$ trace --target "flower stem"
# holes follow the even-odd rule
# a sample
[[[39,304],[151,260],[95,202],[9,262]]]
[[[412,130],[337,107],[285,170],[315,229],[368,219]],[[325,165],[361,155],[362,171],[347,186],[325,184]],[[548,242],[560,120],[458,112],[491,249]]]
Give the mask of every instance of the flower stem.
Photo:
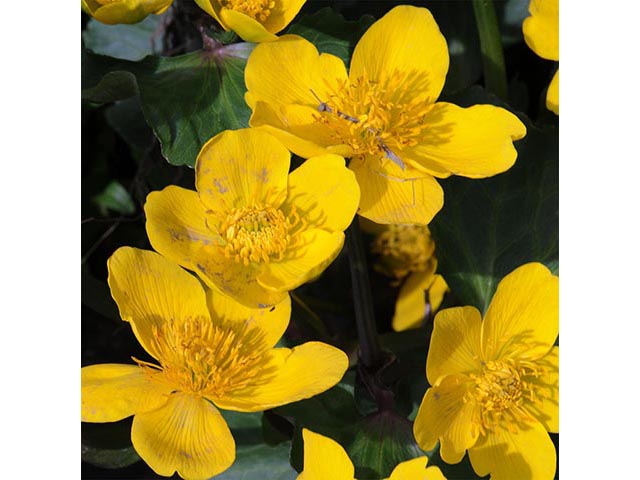
[[[346,232],[346,241],[351,274],[356,322],[360,351],[360,359],[364,366],[370,369],[380,366],[383,356],[377,332],[369,279],[365,254],[363,246],[358,217],[356,216]]]
[[[500,33],[494,5],[492,0],[473,0],[474,13],[479,34],[480,44],[483,60],[483,66],[485,86],[487,90],[493,93],[503,100],[507,102],[507,83],[505,65]]]

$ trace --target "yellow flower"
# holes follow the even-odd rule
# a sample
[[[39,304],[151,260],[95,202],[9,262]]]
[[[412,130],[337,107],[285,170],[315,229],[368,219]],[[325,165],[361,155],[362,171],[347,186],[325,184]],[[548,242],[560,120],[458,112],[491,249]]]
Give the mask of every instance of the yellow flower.
[[[354,467],[345,450],[336,442],[329,438],[303,428],[304,452],[304,469],[297,478],[297,480],[354,480]],[[396,466],[388,480],[446,480],[438,467],[425,468],[428,460],[425,456],[403,462]]]
[[[278,137],[290,150],[305,158],[324,153],[335,153],[351,158],[349,167],[355,174],[361,189],[359,214],[378,223],[400,223],[427,224],[443,206],[443,191],[434,177],[444,178],[454,174],[475,178],[488,177],[509,169],[518,155],[511,141],[524,137],[526,129],[516,116],[501,108],[490,105],[480,105],[464,108],[436,100],[442,89],[449,64],[447,44],[430,12],[425,8],[398,6],[372,25],[356,45],[348,74],[343,61],[332,55],[319,53],[313,44],[295,35],[285,35],[276,41],[258,45],[249,57],[245,72],[247,91],[245,98],[252,111],[250,125],[267,131]]]
[[[198,274],[208,286],[218,288],[247,306],[262,307],[279,303],[296,287],[317,277],[337,256],[344,243],[344,231],[353,219],[359,199],[359,189],[353,173],[348,170],[342,157],[329,154],[311,158],[289,175],[290,153],[278,140],[266,133],[252,129],[225,131],[208,141],[199,154],[196,165],[196,192],[174,186],[150,194],[145,205],[147,234],[154,249],[166,257]]]
[[[110,289],[123,319],[129,322],[140,344],[157,361],[158,365],[135,359],[138,365],[102,364],[82,367],[82,420],[86,422],[113,422],[134,415],[131,434],[133,446],[142,459],[159,475],[170,476],[176,471],[185,479],[204,479],[225,471],[235,460],[235,442],[218,408],[246,412],[260,411],[315,395],[335,385],[342,377],[348,365],[347,357],[342,351],[320,342],[310,342],[291,349],[273,347],[287,327],[291,307],[288,299],[271,309],[255,310],[243,306],[219,293],[205,290],[196,278],[154,252],[125,247],[117,250],[108,261]]]
[[[97,20],[106,24],[133,24],[141,21],[150,14],[162,14],[169,8],[173,0],[81,0],[82,9]]]
[[[372,222],[361,222],[363,229],[375,235],[371,248],[372,253],[379,255],[379,261],[373,267],[382,273],[395,279],[395,284],[403,283],[396,303],[392,326],[396,332],[419,327],[425,316],[427,306],[425,292],[428,297],[431,311],[435,312],[441,304],[445,294],[449,289],[443,277],[436,274],[437,260],[434,254],[435,246],[428,227],[416,225],[379,225]]]
[[[290,23],[300,10],[306,0],[195,0],[198,5],[210,15],[217,20],[226,31],[232,30],[245,41],[255,43],[272,41],[278,38],[275,34],[281,31]]]
[[[467,449],[474,471],[481,476],[491,474],[491,480],[550,480],[554,478],[556,463],[555,448],[547,432],[558,432],[558,347],[553,346],[558,334],[558,279],[542,264],[530,263],[516,269],[501,281],[483,320],[478,310],[472,307],[447,308],[437,314],[427,360],[427,377],[431,385],[424,397],[414,424],[414,433],[420,447],[430,451],[440,440],[440,456],[448,463],[459,463]]]
[[[559,0],[531,0],[529,7],[529,12],[532,16],[527,17],[523,23],[523,32],[525,41],[530,48],[539,56],[545,59],[559,61]],[[559,113],[559,68],[552,79],[547,92],[546,103],[547,108],[558,115]]]

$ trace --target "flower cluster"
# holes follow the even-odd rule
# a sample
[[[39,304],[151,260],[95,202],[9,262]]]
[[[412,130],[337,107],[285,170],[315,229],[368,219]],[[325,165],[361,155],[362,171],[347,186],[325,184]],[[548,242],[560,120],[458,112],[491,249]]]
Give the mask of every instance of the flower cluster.
[[[223,131],[203,144],[195,162],[195,190],[172,185],[149,194],[144,205],[146,234],[155,252],[128,247],[118,248],[107,261],[109,288],[119,312],[148,356],[126,364],[99,364],[82,367],[82,422],[115,422],[133,416],[131,439],[136,452],[159,475],[205,480],[226,471],[235,461],[235,440],[220,411],[259,412],[318,395],[339,383],[349,366],[349,356],[338,347],[314,340],[289,348],[277,346],[291,321],[291,291],[320,277],[344,248],[345,232],[354,221],[374,236],[370,252],[376,256],[375,269],[391,278],[391,286],[401,286],[391,325],[397,331],[421,327],[441,305],[449,287],[438,271],[434,240],[427,225],[444,205],[444,193],[437,180],[456,175],[480,180],[509,170],[517,159],[514,143],[527,135],[523,121],[505,108],[492,105],[461,106],[438,100],[450,65],[447,44],[429,9],[410,6],[396,6],[370,27],[356,45],[348,69],[339,57],[319,52],[313,42],[296,35],[277,36],[301,10],[305,0],[196,0],[197,5],[227,30],[233,30],[245,41],[258,43],[248,59],[244,73],[246,103],[252,111],[247,128]],[[412,427],[416,443],[426,452],[437,447],[445,463],[459,463],[467,452],[475,473],[496,480],[552,480],[556,469],[556,450],[547,432],[558,432],[558,278],[540,263],[527,263],[502,279],[483,319],[477,308],[465,306],[443,309],[435,315],[426,365],[429,384]],[[304,468],[298,480],[354,480],[355,468],[342,445],[304,428]],[[133,23],[168,10],[172,0],[82,0],[82,8],[102,23]],[[547,35],[547,20],[557,15],[557,7],[543,0],[532,0],[524,31],[528,44],[543,57],[558,60],[557,41]],[[444,480],[443,472],[421,456],[397,464],[387,480]],[[549,108],[558,113],[557,72],[546,96]],[[303,159],[292,171],[292,152]]]

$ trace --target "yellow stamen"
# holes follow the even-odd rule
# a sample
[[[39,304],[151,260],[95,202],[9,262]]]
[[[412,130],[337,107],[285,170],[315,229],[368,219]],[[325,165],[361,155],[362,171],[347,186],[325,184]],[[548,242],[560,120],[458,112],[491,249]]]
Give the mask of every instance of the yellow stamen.
[[[276,3],[274,0],[220,0],[220,3],[223,8],[234,10],[244,14],[261,22],[265,22],[272,12]]]
[[[269,364],[269,347],[264,340],[264,334],[261,330],[249,327],[245,324],[234,324],[215,325],[207,318],[190,318],[183,321],[168,320],[159,328],[154,326],[152,331],[154,345],[160,361],[160,367],[142,361],[136,360],[142,367],[157,371],[162,370],[165,381],[183,392],[219,397],[230,391],[243,388],[253,383],[268,381],[272,373]]]
[[[371,155],[385,161],[392,161],[403,168],[402,153],[405,148],[417,145],[429,127],[424,119],[433,105],[417,92],[425,91],[426,83],[424,76],[414,72],[395,72],[378,83],[370,80],[366,76],[362,76],[351,82],[342,82],[338,89],[319,105],[319,112],[315,117],[317,121],[325,124],[332,130],[335,141],[352,147],[355,156]]]
[[[381,256],[376,268],[386,274],[395,277],[398,281],[411,272],[426,271],[433,256],[435,245],[430,235],[428,228],[424,226],[404,225],[389,225],[382,233],[377,236],[371,246],[371,252]]]
[[[293,234],[300,228],[302,221],[294,208],[287,218],[282,211],[273,207],[258,204],[258,205],[233,209],[221,223],[219,229],[220,234],[225,241],[224,252],[227,258],[234,258],[237,263],[242,262],[245,266],[252,262],[258,263],[263,262],[267,263],[273,260],[281,260],[286,249],[291,246]]]
[[[479,429],[482,435],[499,425],[516,429],[519,422],[531,420],[531,416],[525,406],[525,402],[537,402],[537,397],[532,381],[541,374],[539,370],[532,362],[509,360],[502,361],[491,361],[484,363],[482,374],[470,376],[475,384],[468,393],[465,401],[474,400],[480,407]]]

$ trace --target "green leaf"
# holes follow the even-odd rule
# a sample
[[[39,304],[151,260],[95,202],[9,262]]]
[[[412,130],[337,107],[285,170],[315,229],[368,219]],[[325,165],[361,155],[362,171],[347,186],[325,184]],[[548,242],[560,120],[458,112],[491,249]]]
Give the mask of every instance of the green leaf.
[[[262,444],[245,447],[238,447],[236,454],[236,461],[230,468],[221,474],[215,477],[216,480],[253,480],[262,478],[270,480],[296,480],[297,474],[291,467],[289,463],[289,452],[290,442],[275,446],[270,446]]]
[[[107,216],[110,210],[121,214],[122,215],[132,215],[135,211],[135,205],[128,191],[117,180],[112,180],[101,193],[93,198],[94,203],[95,203],[103,216]]]
[[[333,11],[330,7],[326,7],[311,15],[304,16],[296,23],[291,25],[285,33],[298,35],[313,43],[321,53],[328,53],[338,56],[349,66],[351,54],[358,40],[375,20],[371,15],[362,16],[358,21],[348,21],[341,15]]]
[[[246,480],[258,478],[267,474],[269,479],[280,480],[294,480],[297,473],[290,467],[289,458],[290,441],[275,446],[265,445],[263,434],[263,416],[261,412],[249,413],[220,410],[231,430],[236,442],[236,460],[230,469],[215,477],[218,480]]]
[[[163,17],[155,15],[150,15],[140,22],[130,25],[126,24],[106,25],[94,19],[90,19],[82,36],[86,47],[96,53],[122,59],[136,61],[161,49],[161,36],[157,33]]]
[[[126,98],[139,91],[142,110],[147,121],[160,141],[163,154],[170,164],[193,166],[200,149],[207,140],[224,130],[248,127],[250,111],[244,100],[244,69],[247,58],[253,46],[248,44],[234,44],[209,52],[200,51],[170,58],[148,57],[139,62],[119,60],[84,52],[82,74],[83,86],[82,99],[102,103]]]
[[[114,469],[123,468],[139,461],[140,458],[131,445],[130,434],[132,421],[132,417],[121,421],[103,424],[85,423],[81,423],[81,456],[82,460],[97,467]]]
[[[252,413],[238,412],[223,410],[219,410],[233,434],[235,440],[238,447],[243,446],[250,446],[263,443],[262,432],[262,412]]]
[[[105,118],[107,122],[129,146],[134,153],[139,156],[149,149],[154,138],[153,132],[146,122],[140,104],[139,97],[134,97],[118,101],[104,110]]]
[[[327,391],[314,397],[274,409],[274,413],[290,421],[295,427],[290,458],[291,464],[296,470],[301,471],[303,466],[303,450],[302,428],[307,428],[315,432],[329,437],[343,444],[347,442],[353,438],[352,428],[362,418],[357,409],[354,401],[352,387],[343,384],[339,384]]]
[[[131,97],[138,94],[138,87],[135,76],[131,73],[126,71],[113,71],[111,72],[106,72],[103,77],[99,78],[95,84],[93,82],[91,87],[85,88],[83,85],[83,90],[81,96],[83,100],[87,100],[94,103],[106,103]],[[83,67],[83,73],[87,68]]]
[[[424,454],[414,440],[412,423],[406,419],[390,411],[377,413],[364,419],[355,426],[355,437],[353,441],[346,449],[356,469],[356,477],[360,480],[387,478],[398,463],[420,456]]]
[[[527,262],[541,262],[557,273],[558,267],[558,132],[555,128],[539,129],[526,118],[520,116],[527,127],[527,137],[514,143],[519,153],[515,165],[508,171],[491,178],[481,180],[452,177],[441,182],[445,192],[444,208],[430,225],[436,244],[439,271],[463,305],[472,305],[484,312],[488,306],[499,281],[514,269]],[[474,87],[456,98],[447,99],[463,106],[479,103],[500,104],[495,97],[488,95],[479,87]]]

